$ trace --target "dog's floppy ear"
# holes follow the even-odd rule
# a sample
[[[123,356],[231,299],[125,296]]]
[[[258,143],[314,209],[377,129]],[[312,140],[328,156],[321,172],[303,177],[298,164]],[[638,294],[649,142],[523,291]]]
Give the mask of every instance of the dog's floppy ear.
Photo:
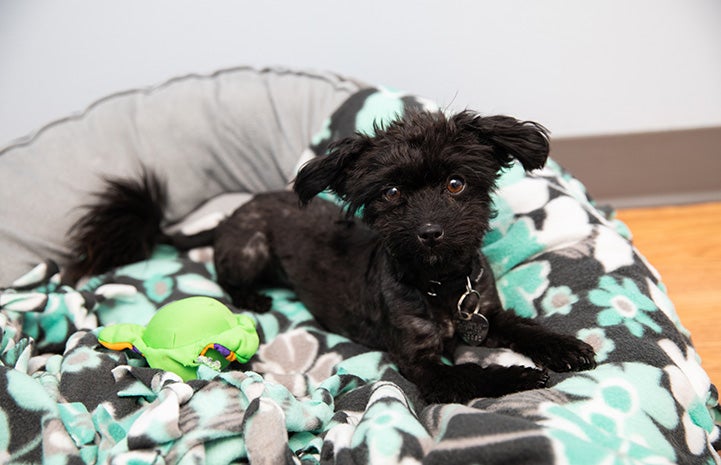
[[[520,161],[526,171],[542,168],[547,160],[549,149],[548,130],[539,124],[527,121],[520,121],[512,117],[502,115],[483,117],[469,111],[465,111],[453,116],[454,122],[459,126],[475,132],[480,141],[492,145],[494,149],[494,157],[498,160],[502,167],[509,167],[513,158]]]
[[[329,188],[341,197],[345,196],[345,185],[349,170],[358,156],[370,147],[370,138],[362,134],[356,134],[335,142],[329,146],[327,155],[316,157],[305,164],[297,174],[293,187],[303,205],[307,204],[314,196]]]

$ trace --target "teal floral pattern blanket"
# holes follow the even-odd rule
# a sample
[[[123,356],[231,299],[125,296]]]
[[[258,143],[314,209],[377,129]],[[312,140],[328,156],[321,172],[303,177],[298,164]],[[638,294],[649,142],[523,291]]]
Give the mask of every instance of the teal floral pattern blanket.
[[[182,252],[160,245],[149,260],[122,267],[72,288],[60,284],[57,264],[47,261],[0,293],[0,463],[102,463],[167,464],[205,463],[312,464],[470,464],[719,464],[719,399],[657,273],[634,247],[626,227],[593,205],[582,184],[551,160],[546,168],[528,176],[517,166],[503,174],[494,200],[497,212],[482,249],[492,263],[504,307],[559,331],[578,336],[596,348],[598,367],[590,372],[552,374],[549,388],[518,393],[499,398],[479,398],[467,404],[426,405],[419,397],[417,388],[400,375],[385,353],[370,350],[323,329],[288,289],[267,289],[274,300],[273,311],[263,314],[237,308],[255,319],[262,346],[246,365],[233,364],[222,373],[201,366],[198,379],[185,383],[176,375],[147,367],[144,359],[131,352],[110,351],[98,344],[97,335],[100,327],[121,322],[146,323],[160,306],[184,297],[203,295],[231,304],[215,281],[210,248]],[[371,130],[374,119],[393,117],[423,103],[419,99],[384,89],[367,89],[353,96],[330,117],[311,150],[321,155],[330,141],[356,130]],[[478,363],[525,364],[533,363],[508,350],[461,347],[456,359]]]

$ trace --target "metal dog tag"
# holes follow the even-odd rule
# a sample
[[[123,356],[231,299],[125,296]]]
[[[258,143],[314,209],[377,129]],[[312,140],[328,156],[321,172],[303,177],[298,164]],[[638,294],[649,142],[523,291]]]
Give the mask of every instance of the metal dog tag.
[[[489,331],[489,323],[487,318],[479,312],[481,305],[481,296],[479,292],[473,289],[469,278],[467,278],[467,284],[465,293],[458,299],[457,307],[459,318],[457,326],[458,333],[466,344],[473,346],[477,346],[483,343]],[[463,307],[467,299],[472,297],[476,299],[472,312],[465,311]]]
[[[468,320],[460,320],[458,324],[457,328],[462,340],[467,344],[473,346],[478,346],[482,344],[486,337],[489,329],[489,323],[487,319],[484,315],[477,313],[469,314]]]

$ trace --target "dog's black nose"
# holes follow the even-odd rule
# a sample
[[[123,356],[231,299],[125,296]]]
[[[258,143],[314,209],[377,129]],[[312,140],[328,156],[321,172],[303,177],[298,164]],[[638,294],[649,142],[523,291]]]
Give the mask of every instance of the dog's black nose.
[[[423,244],[428,245],[432,245],[439,241],[443,237],[444,233],[443,228],[438,224],[428,223],[421,226],[418,230],[417,234],[419,239]]]

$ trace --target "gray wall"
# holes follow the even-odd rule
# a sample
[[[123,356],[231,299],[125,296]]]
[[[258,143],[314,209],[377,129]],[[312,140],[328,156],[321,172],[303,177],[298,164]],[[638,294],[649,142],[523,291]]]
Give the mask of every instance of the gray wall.
[[[0,145],[27,134],[51,120],[82,110],[99,97],[121,90],[155,84],[180,74],[205,73],[242,64],[328,69],[421,94],[453,109],[470,108],[486,113],[505,113],[544,123],[556,138],[605,135],[721,126],[721,4],[718,0],[484,1],[366,0],[362,2],[324,0],[252,2],[248,1],[142,0],[108,1],[86,0],[42,0],[22,1],[0,0]]]

